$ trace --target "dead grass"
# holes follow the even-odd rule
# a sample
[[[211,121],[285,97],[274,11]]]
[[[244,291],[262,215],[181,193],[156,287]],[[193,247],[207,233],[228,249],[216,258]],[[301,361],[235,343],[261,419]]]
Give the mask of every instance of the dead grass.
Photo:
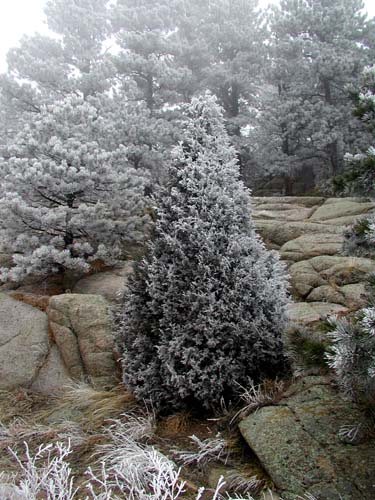
[[[180,412],[160,419],[158,423],[157,430],[158,435],[162,437],[167,437],[180,436],[186,433],[193,421],[191,414],[187,412]]]
[[[71,411],[76,411],[81,415],[80,419],[84,421],[91,429],[100,429],[108,419],[115,418],[126,410],[129,410],[137,407],[136,401],[133,395],[126,391],[122,385],[120,385],[108,391],[95,389],[84,383],[77,383],[65,389],[67,390],[57,399],[57,407],[61,410],[67,409]]]
[[[156,422],[147,422],[147,410],[136,403],[135,398],[120,385],[109,391],[97,390],[85,384],[80,383],[66,388],[58,397],[45,397],[25,390],[10,392],[0,391],[0,438],[0,471],[11,473],[16,471],[16,463],[7,450],[8,446],[14,449],[23,461],[24,451],[24,442],[28,443],[31,453],[35,453],[40,445],[47,443],[65,442],[69,439],[71,444],[70,465],[75,478],[74,485],[83,491],[87,480],[86,470],[99,460],[101,455],[108,451],[108,447],[116,441],[116,430],[134,430],[135,420],[138,419],[137,426],[143,425],[144,446],[151,446],[168,457],[172,456],[172,450],[200,451],[189,436],[196,436],[200,443],[212,442],[218,432],[222,432],[222,438],[226,441],[232,465],[241,468],[250,458],[243,453],[238,436],[228,424],[227,418],[210,420],[194,418],[189,412],[181,412],[160,419]],[[196,498],[199,489],[202,485],[207,487],[207,471],[199,465],[198,469],[194,464],[182,468],[181,477],[186,483],[186,492],[182,498]],[[248,475],[250,483],[254,474],[250,475],[250,470]],[[221,452],[219,461],[224,457]]]

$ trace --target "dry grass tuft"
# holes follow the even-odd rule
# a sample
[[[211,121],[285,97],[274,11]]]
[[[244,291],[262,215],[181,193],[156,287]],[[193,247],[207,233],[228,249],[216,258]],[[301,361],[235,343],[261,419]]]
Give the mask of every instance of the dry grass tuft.
[[[234,416],[230,422],[233,423],[241,420],[257,409],[264,406],[275,404],[281,399],[286,387],[285,381],[280,380],[265,380],[261,384],[256,386],[250,380],[248,387],[240,387],[242,391],[240,397],[244,404],[244,407],[239,410]]]
[[[190,426],[192,421],[192,415],[188,412],[180,412],[161,419],[158,424],[158,435],[168,437],[179,436],[187,431]]]
[[[81,381],[71,386],[67,387],[63,393],[59,397],[57,405],[60,409],[69,408],[69,410],[75,410],[82,413],[82,418],[88,422],[91,428],[98,429],[103,425],[105,421],[120,415],[126,409],[130,409],[135,408],[137,404],[133,395],[126,391],[122,385],[120,385],[110,390],[98,390]]]
[[[25,418],[33,416],[38,412],[40,408],[44,408],[53,404],[55,400],[50,396],[46,396],[35,393],[28,392],[27,390],[21,388],[15,391],[6,391],[4,390],[0,391],[0,421],[4,422],[8,422],[16,418]]]
[[[261,490],[264,490],[268,483],[264,478],[264,474],[262,470],[257,471],[253,466],[245,465],[237,470],[236,472],[233,471],[228,478],[228,489],[234,493],[242,495],[246,495],[259,494]]]

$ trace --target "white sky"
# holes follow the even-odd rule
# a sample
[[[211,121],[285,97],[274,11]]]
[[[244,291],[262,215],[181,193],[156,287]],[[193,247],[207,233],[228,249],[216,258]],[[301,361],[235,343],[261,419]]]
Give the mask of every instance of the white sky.
[[[44,21],[44,15],[43,10],[46,0],[0,0],[0,73],[6,69],[5,57],[9,48],[16,46],[18,41],[23,34],[32,34],[37,31],[42,33],[47,31],[47,27]],[[374,0],[364,0],[366,9],[370,16],[375,16],[375,4]],[[260,4],[268,4],[269,0],[260,0]]]

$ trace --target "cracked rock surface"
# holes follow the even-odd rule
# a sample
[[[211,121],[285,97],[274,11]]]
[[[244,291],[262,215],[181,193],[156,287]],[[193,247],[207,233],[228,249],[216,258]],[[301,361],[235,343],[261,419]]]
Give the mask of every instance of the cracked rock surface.
[[[355,426],[361,419],[360,413],[356,407],[339,396],[332,387],[329,381],[322,377],[306,377],[291,386],[278,404],[261,408],[243,420],[239,425],[241,433],[259,459],[280,492],[282,498],[294,500],[297,495],[302,495],[307,491],[320,500],[373,500],[375,496],[375,485],[374,476],[375,466],[374,439],[367,439],[362,442],[350,442],[340,437],[340,430],[345,426]]]
[[[366,304],[368,295],[365,284],[367,275],[375,271],[375,261],[363,258],[347,257],[340,254],[342,248],[344,228],[375,210],[375,204],[367,199],[359,198],[286,197],[264,198],[254,197],[253,202],[253,213],[255,225],[268,247],[279,251],[282,259],[288,264],[289,269],[292,295],[296,302],[290,305],[289,316],[291,321],[300,325],[311,325],[320,321],[330,315],[358,310]]]
[[[48,342],[48,323],[46,314],[31,306],[15,300],[4,293],[0,293],[0,390],[11,390],[20,386],[29,387],[33,382],[37,376],[48,354],[49,349]]]
[[[116,382],[116,366],[114,358],[114,344],[112,336],[112,326],[107,301],[99,295],[81,294],[61,294],[51,298],[49,303],[48,314],[50,328],[55,342],[70,376],[77,380],[88,379],[95,387],[112,387]]]

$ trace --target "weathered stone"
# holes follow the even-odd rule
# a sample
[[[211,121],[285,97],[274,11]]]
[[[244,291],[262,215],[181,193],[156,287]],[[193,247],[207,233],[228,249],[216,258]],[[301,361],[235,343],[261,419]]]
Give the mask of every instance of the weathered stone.
[[[16,300],[32,306],[44,312],[46,311],[49,303],[50,296],[44,295],[35,295],[31,293],[23,293],[18,291],[18,288],[17,290],[9,292],[9,296],[10,296]]]
[[[326,224],[330,226],[335,226],[340,227],[342,231],[345,226],[351,226],[357,222],[358,220],[363,219],[364,215],[360,214],[362,215],[354,215],[350,216],[340,217],[334,219],[330,219],[323,221],[319,222],[322,224],[323,228]]]
[[[340,316],[345,315],[348,311],[348,309],[342,305],[323,302],[312,302],[308,303],[304,302],[290,303],[287,310],[288,319],[293,326],[305,326],[312,325],[326,319],[327,317],[336,315]]]
[[[375,485],[373,479],[375,467],[374,439],[369,439],[364,443],[348,445],[340,440],[339,432],[343,425],[355,425],[362,418],[358,409],[337,395],[328,382],[321,377],[307,377],[291,387],[283,399],[275,406],[269,406],[261,408],[240,423],[240,431],[271,477],[283,498],[294,498],[298,495],[302,495],[307,491],[321,500],[372,500],[375,496]]]
[[[334,288],[341,287],[344,285],[355,284],[365,282],[368,274],[375,271],[375,262],[371,259],[352,257],[326,256],[318,256],[305,261],[298,262],[292,265],[289,270],[292,287],[297,297],[301,298],[305,298],[311,293],[314,288],[329,285]]]
[[[314,208],[308,208],[296,205],[280,204],[269,202],[263,205],[259,205],[253,209],[253,219],[266,219],[288,221],[301,221],[309,218],[313,214],[316,209]]]
[[[309,262],[324,281],[334,287],[340,287],[344,285],[355,284],[366,282],[369,273],[375,272],[375,260],[365,258],[349,257],[325,256],[313,258]]]
[[[301,261],[294,264],[289,268],[290,279],[293,289],[297,296],[303,298],[307,296],[314,288],[325,285],[326,282],[315,269],[310,259],[306,261]]]
[[[111,302],[115,302],[119,300],[126,286],[128,276],[132,273],[133,267],[131,262],[127,262],[124,266],[108,271],[98,273],[85,277],[78,281],[73,289],[73,292],[79,294],[88,294],[101,295],[109,301]]]
[[[337,226],[327,225],[316,222],[307,222],[309,221],[298,222],[282,221],[284,222],[256,219],[253,221],[258,231],[265,240],[277,245],[280,246],[303,235],[315,234],[317,233],[342,234],[342,228]]]
[[[345,296],[341,291],[339,287],[335,288],[329,285],[324,285],[316,288],[312,290],[310,294],[305,298],[306,301],[311,302],[326,302],[345,305],[346,300]]]
[[[280,249],[281,257],[285,260],[290,260],[295,262],[308,259],[316,256],[327,255],[337,255],[341,251],[344,239],[341,234],[319,233],[313,234],[303,235],[284,244]]]
[[[31,306],[17,301],[2,293],[0,295],[0,389],[5,389],[10,390],[20,386],[25,387],[29,387],[33,382],[37,376],[40,369],[44,363],[49,350],[48,343],[48,323],[46,314]]]
[[[326,285],[316,288],[304,299],[309,302],[319,302],[324,301],[343,305],[352,310],[357,310],[365,306],[369,298],[369,294],[364,283],[359,283],[355,284],[350,284],[339,287],[337,286]]]
[[[31,389],[46,395],[57,393],[73,382],[63,361],[60,353],[56,345],[54,343],[50,349],[49,353],[43,365],[40,370],[36,379],[32,384]]]
[[[114,345],[111,330],[111,321],[107,303],[103,297],[96,295],[63,294],[51,298],[48,310],[50,326],[54,339],[59,348],[62,357],[70,375],[74,378],[82,379],[88,377],[94,386],[110,386],[116,383],[116,367],[114,359]]]
[[[375,204],[371,202],[361,202],[353,201],[353,199],[329,199],[312,214],[309,221],[322,221],[335,219],[350,216],[356,216],[368,213],[375,208]]]
[[[356,284],[350,284],[340,287],[340,292],[344,294],[345,300],[345,304],[349,309],[357,310],[363,307],[368,303],[369,297],[369,289],[368,291],[365,283],[358,283]]]
[[[309,208],[321,205],[325,202],[325,198],[321,197],[285,196],[280,197],[276,196],[274,197],[252,197],[252,205],[255,207],[266,204],[269,202],[277,204],[292,205],[298,205]]]

